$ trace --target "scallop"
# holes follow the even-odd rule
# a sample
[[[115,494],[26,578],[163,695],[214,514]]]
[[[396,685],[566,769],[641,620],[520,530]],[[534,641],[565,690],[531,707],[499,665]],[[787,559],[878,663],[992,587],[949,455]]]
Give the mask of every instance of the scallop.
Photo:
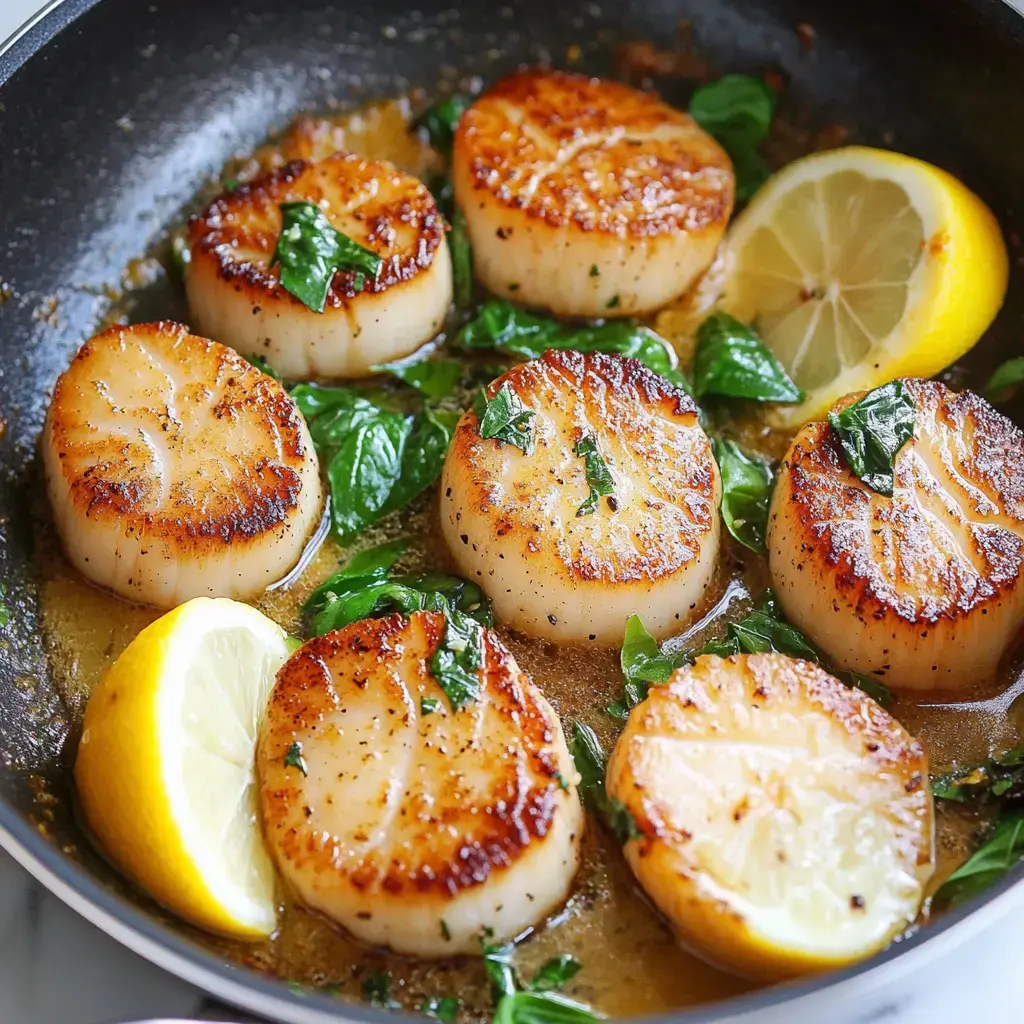
[[[460,572],[484,588],[500,621],[523,632],[561,643],[594,641],[605,646],[620,644],[627,617],[637,612],[653,635],[664,637],[677,629],[700,605],[712,579],[719,545],[720,476],[693,399],[635,360],[614,355],[551,350],[538,359],[515,367],[488,387],[491,399],[504,389],[529,410],[532,447],[528,453],[498,437],[482,438],[478,412],[466,412],[455,431],[441,477],[441,529]],[[610,493],[592,496],[587,460],[580,453],[580,444],[593,445],[610,475]]]
[[[217,198],[189,223],[190,262],[185,280],[190,312],[200,330],[244,354],[264,356],[284,378],[355,377],[366,375],[372,366],[410,354],[439,332],[452,299],[452,273],[443,220],[428,189],[417,179],[384,162],[369,161],[353,154],[337,153],[317,162],[298,160]],[[278,267],[271,265],[282,227],[281,203],[306,202],[318,205],[334,229],[377,253],[383,261],[375,279],[344,269],[333,274],[323,313],[311,309],[281,286]]]
[[[772,582],[787,617],[825,651],[836,666],[871,675],[896,688],[968,692],[994,675],[999,661],[1024,621],[1024,433],[972,392],[954,393],[937,381],[903,380],[915,404],[914,436],[896,456],[894,496],[879,495],[853,474],[828,423],[809,423],[798,433],[779,469],[769,517],[768,546]],[[837,410],[861,396],[852,394],[836,406]]]
[[[759,981],[774,981],[849,963],[879,950],[915,920],[933,867],[933,808],[924,748],[862,691],[848,688],[816,665],[773,654],[702,657],[651,693],[632,713],[609,759],[606,781],[609,796],[624,803],[642,835],[626,844],[625,856],[637,879],[686,944],[720,966]]]
[[[430,668],[447,625],[441,613],[420,612],[361,621],[308,642],[282,667],[260,735],[257,757],[264,835],[283,878],[306,905],[328,916],[365,943],[424,958],[479,953],[482,936],[508,941],[539,922],[565,900],[577,869],[584,818],[576,788],[576,776],[559,721],[546,700],[491,631],[483,631],[482,667],[474,673],[480,692],[456,711]]]
[[[320,521],[323,500],[317,460],[306,425],[283,387],[225,346],[193,335],[181,324],[159,322],[112,328],[87,341],[57,382],[40,441],[47,488],[56,527],[71,563],[89,579],[130,600],[169,608],[199,595],[251,599],[294,567]]]
[[[490,292],[565,316],[629,316],[652,312],[688,290],[713,260],[734,204],[735,181],[728,155],[688,116],[650,95],[616,82],[556,71],[527,70],[505,78],[477,100],[461,118],[453,145],[452,178],[456,200],[464,213],[473,249],[475,275]]]

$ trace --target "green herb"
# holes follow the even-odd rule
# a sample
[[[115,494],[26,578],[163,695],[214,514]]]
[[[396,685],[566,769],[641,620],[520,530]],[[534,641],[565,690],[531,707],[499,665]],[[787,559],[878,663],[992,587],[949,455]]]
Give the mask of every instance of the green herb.
[[[587,433],[577,441],[575,452],[577,456],[584,459],[587,482],[590,488],[588,496],[576,512],[577,517],[594,513],[596,511],[599,497],[612,495],[614,491],[614,481],[606,462],[600,453],[595,435]]]
[[[460,1004],[458,998],[451,996],[439,998],[432,998],[419,1005],[419,1010],[429,1017],[441,1021],[445,1024],[453,1024],[459,1014]]]
[[[913,400],[901,381],[895,380],[871,391],[861,399],[838,414],[829,413],[829,422],[839,442],[845,459],[852,471],[872,489],[884,495],[892,496],[894,487],[894,467],[897,454],[913,435],[915,409]]]
[[[563,775],[559,772],[555,772],[552,776],[553,779],[563,791],[569,791],[569,785]]]
[[[462,115],[472,102],[472,97],[461,93],[454,93],[450,96],[439,101],[422,112],[414,121],[414,127],[424,129],[433,148],[441,153],[447,158],[451,157],[454,135]]]
[[[438,478],[459,413],[452,411],[426,409],[415,416],[392,411],[349,388],[299,384],[290,392],[308,425],[322,464],[326,462],[331,494],[331,520],[334,533],[342,541],[350,539],[387,514],[405,506]]]
[[[713,395],[767,402],[793,403],[802,401],[805,395],[792,381],[781,364],[752,328],[725,313],[714,313],[702,323],[697,334],[697,345],[694,360],[694,389],[697,396]]]
[[[528,360],[537,358],[549,349],[570,349],[582,352],[616,353],[637,359],[675,385],[689,392],[689,383],[677,369],[677,359],[674,351],[665,340],[648,328],[624,321],[617,321],[596,325],[574,326],[532,314],[504,300],[492,299],[482,305],[476,317],[464,325],[455,342],[465,349],[496,349],[514,354]]]
[[[443,358],[414,358],[389,364],[376,365],[370,368],[376,372],[385,372],[391,374],[419,391],[428,398],[438,400],[452,396],[459,384],[463,371],[462,365],[458,360]]]
[[[606,304],[606,308],[610,309],[614,309],[620,307],[620,297],[617,293],[610,298]]]
[[[0,628],[9,626],[11,613],[6,601],[6,585],[0,583]]]
[[[485,971],[490,981],[495,998],[500,999],[505,996],[512,995],[517,991],[518,982],[510,960],[514,951],[514,944],[489,944],[483,941],[482,946],[483,959]]]
[[[1013,796],[1022,795],[1019,791],[1024,780],[1024,746],[1018,746],[985,761],[956,766],[949,772],[932,779],[932,790],[934,798],[957,802],[966,802],[974,798],[1003,797],[1012,792]]]
[[[172,266],[180,280],[184,280],[191,260],[191,253],[186,232],[182,230],[173,234],[171,241],[171,256]]]
[[[285,640],[287,651],[291,654],[300,649],[304,642],[299,638],[288,635]]]
[[[581,795],[586,805],[600,817],[621,843],[641,838],[643,834],[629,810],[622,802],[608,797],[605,787],[605,775],[606,757],[597,736],[590,727],[574,720],[571,752],[578,772],[581,778],[580,787]]]
[[[454,302],[457,308],[467,308],[472,302],[473,276],[472,248],[464,216],[461,209],[455,209],[451,222],[451,230],[448,238],[452,261]]]
[[[1024,357],[1016,357],[1005,362],[998,367],[991,376],[984,388],[985,397],[991,402],[995,402],[1005,398],[1012,388],[1024,381]]]
[[[807,641],[799,630],[784,622],[773,597],[769,593],[759,607],[739,621],[728,623],[725,639],[708,642],[696,655],[713,654],[726,657],[742,653],[768,653],[773,651],[815,662],[820,660],[817,652]]]
[[[237,178],[230,177],[222,180],[221,185],[224,190],[229,193],[235,192],[240,187],[241,183]]]
[[[529,990],[536,992],[545,992],[560,989],[580,971],[583,965],[570,954],[564,954],[547,961],[541,966],[528,985]]]
[[[849,685],[859,689],[873,699],[882,707],[887,710],[893,706],[895,698],[891,690],[872,676],[852,671],[840,673],[840,678]]]
[[[484,648],[483,629],[477,620],[456,609],[451,609],[446,613],[445,632],[431,662],[431,671],[448,697],[453,711],[457,711],[465,705],[478,699],[480,690],[480,672],[484,663]]]
[[[988,838],[961,867],[954,872],[935,893],[934,899],[938,904],[955,905],[973,896],[1001,879],[1024,858],[1024,807],[1004,810]]]
[[[253,366],[279,383],[282,379],[266,358],[259,355],[247,355],[242,357]]]
[[[442,938],[446,941],[451,941],[451,936],[448,924],[444,919],[441,919],[440,923],[440,927]]]
[[[481,391],[473,408],[479,418],[479,434],[484,439],[493,438],[517,447],[527,455],[531,453],[533,445],[533,422],[536,412],[526,407],[506,381],[493,397],[488,399],[485,389]]]
[[[722,517],[729,534],[742,545],[756,552],[764,552],[769,502],[772,482],[772,472],[767,463],[747,453],[732,439],[715,438],[714,451],[721,475],[723,491],[721,509]]]
[[[775,98],[773,90],[763,81],[744,75],[730,74],[696,90],[691,99],[689,109],[691,116],[726,149],[732,159],[737,181],[737,198],[742,201],[750,198],[768,176],[768,170],[756,149],[769,132],[774,109]]]
[[[362,987],[364,999],[375,1006],[391,1009],[402,1009],[401,1004],[393,1000],[390,995],[391,985],[391,975],[386,972],[375,972],[366,976],[363,981]]]
[[[502,997],[492,1019],[492,1024],[588,1024],[602,1018],[587,1006],[553,992],[518,991]]]
[[[600,272],[599,267],[595,264],[590,266],[589,275],[591,277],[596,277],[600,276]]]
[[[436,698],[422,697],[420,704],[421,715],[426,716],[440,711],[442,707],[441,701]],[[447,926],[442,920],[442,932],[447,932]]]
[[[616,718],[625,719],[632,708],[646,699],[650,683],[659,684],[666,682],[678,667],[690,660],[692,654],[684,649],[672,655],[660,648],[654,638],[645,628],[639,616],[634,614],[627,621],[620,658],[620,664],[625,679],[622,698],[607,707],[606,711]]]
[[[329,578],[310,595],[303,608],[311,635],[317,636],[368,617],[377,617],[397,611],[406,614],[424,610],[464,613],[484,625],[492,625],[490,602],[477,585],[457,577],[434,571],[405,575],[395,575],[389,572],[402,553],[403,544],[392,543],[361,553],[343,569]]]
[[[288,749],[285,755],[283,762],[285,767],[294,767],[301,771],[304,777],[308,775],[308,771],[306,763],[302,753],[302,745],[298,742],[293,742]]]
[[[366,276],[375,277],[383,261],[380,256],[335,229],[317,204],[306,202],[281,203],[282,229],[270,265],[280,265],[280,282],[282,287],[314,312],[322,313],[334,273],[339,270],[354,272],[353,287],[358,292],[364,287]]]

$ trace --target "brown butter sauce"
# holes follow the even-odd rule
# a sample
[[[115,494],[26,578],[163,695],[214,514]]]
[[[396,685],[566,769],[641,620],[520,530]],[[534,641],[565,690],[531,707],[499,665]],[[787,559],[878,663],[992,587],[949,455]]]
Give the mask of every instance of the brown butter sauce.
[[[585,858],[570,901],[556,916],[517,948],[516,967],[526,978],[549,957],[571,952],[584,966],[564,991],[613,1017],[683,1008],[744,992],[752,986],[720,971],[682,949],[636,887],[615,842],[591,821],[585,843]],[[463,1019],[490,1019],[492,1003],[480,960],[417,962],[363,948],[322,917],[306,912],[283,895],[279,931],[267,942],[247,945],[192,932],[200,941],[226,956],[309,987],[325,988],[347,998],[361,998],[362,981],[370,972],[389,971],[393,998],[413,1009],[428,997],[458,995],[463,1002]],[[39,525],[38,552],[44,624],[54,677],[72,713],[78,716],[101,675],[140,630],[159,615],[156,611],[128,604],[86,583],[64,560],[48,523]],[[577,717],[593,726],[609,748],[619,727],[601,709],[620,694],[621,684],[617,651],[562,649],[499,629],[499,633],[565,721]],[[975,713],[899,702],[892,713],[925,742],[934,765],[980,759],[1017,741],[1017,726],[1004,707]],[[334,119],[350,147],[378,159],[390,157],[406,170],[423,173],[432,159],[424,146],[411,146],[408,130],[409,106],[405,101],[391,101]],[[437,520],[435,488],[406,511],[390,517],[360,538],[359,549],[402,536],[410,541],[402,569],[451,569]],[[352,554],[328,539],[292,587],[268,592],[257,606],[295,635],[302,635],[301,605],[313,588],[350,558]],[[765,561],[726,540],[714,587],[693,621],[715,606],[731,583],[756,598],[768,585]],[[977,824],[967,812],[939,807],[937,882],[964,858]],[[270,145],[234,162],[225,175],[247,177],[281,160],[281,149]],[[777,459],[787,440],[751,424],[737,428],[742,442]],[[722,621],[713,621],[690,639],[694,646],[722,631]],[[690,323],[682,311],[659,322],[662,331]],[[750,602],[732,603],[728,614],[735,619]],[[688,339],[674,338],[685,354]]]

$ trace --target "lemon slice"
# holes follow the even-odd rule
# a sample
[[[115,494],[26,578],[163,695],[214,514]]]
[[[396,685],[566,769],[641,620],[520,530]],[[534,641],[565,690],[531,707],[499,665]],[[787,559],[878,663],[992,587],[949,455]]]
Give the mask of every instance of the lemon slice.
[[[859,146],[813,155],[790,164],[769,180],[731,227],[727,242],[728,281],[722,305],[743,322],[755,322],[763,339],[808,396],[803,404],[774,410],[780,425],[794,427],[823,416],[837,399],[853,391],[872,388],[899,376],[931,376],[955,361],[974,345],[997,313],[1007,287],[1008,257],[998,225],[990,210],[958,180],[935,166],[898,154]]]
[[[255,938],[270,934],[275,926],[275,873],[263,845],[257,818],[254,753],[257,730],[279,668],[288,656],[287,636],[279,626],[249,606],[226,599],[197,598],[178,607],[146,627],[116,660],[88,701],[75,771],[80,803],[89,826],[110,858],[164,906],[203,928],[233,936]]]

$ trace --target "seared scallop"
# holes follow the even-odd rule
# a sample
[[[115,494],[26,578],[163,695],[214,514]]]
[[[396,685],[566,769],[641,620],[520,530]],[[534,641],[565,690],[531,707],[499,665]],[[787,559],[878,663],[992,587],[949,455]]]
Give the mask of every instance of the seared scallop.
[[[735,182],[728,155],[690,117],[647,94],[621,84],[564,72],[529,70],[505,78],[477,100],[461,117],[454,143],[452,177],[456,199],[464,213],[472,244],[476,276],[490,292],[567,316],[629,316],[653,311],[685,292],[713,260],[733,207]]]
[[[773,981],[854,961],[879,950],[915,920],[932,869],[933,812],[926,757],[920,744],[863,692],[846,687],[817,666],[774,653],[720,658],[706,655],[651,693],[633,712],[609,760],[607,794],[625,804],[642,835],[626,844],[625,855],[636,877],[685,942],[711,960],[752,979]]]
[[[896,456],[894,496],[876,493],[851,472],[829,423],[813,422],[801,429],[780,466],[770,511],[767,548],[773,585],[787,617],[813,639],[838,667],[853,669],[900,688],[968,691],[992,676],[1003,653],[1024,622],[1024,433],[972,392],[954,393],[936,381],[904,380],[915,405],[914,436]],[[837,405],[837,410],[860,397],[853,394]]]
[[[57,382],[40,441],[48,492],[56,526],[69,559],[86,577],[129,599],[166,609],[199,595],[251,599],[289,571],[299,558],[321,518],[322,493],[316,456],[304,421],[282,387],[225,346],[191,335],[183,325],[162,322],[110,328],[85,344]]]
[[[367,374],[371,366],[407,355],[434,336],[440,328],[452,299],[452,275],[444,222],[429,191],[419,180],[386,164],[339,152],[319,162],[295,161],[215,200],[189,224],[191,259],[185,283],[190,309],[199,329],[245,354],[264,356],[284,378],[355,377]],[[278,267],[271,265],[282,227],[281,203],[306,202],[317,205],[335,230],[378,254],[383,261],[375,277],[348,270],[337,270],[331,280],[323,313],[310,308],[280,285]]]
[[[485,589],[500,621],[526,633],[560,642],[620,643],[628,616],[637,612],[654,636],[668,636],[700,606],[712,578],[719,544],[720,476],[692,399],[635,360],[614,355],[551,350],[538,359],[513,368],[486,389],[493,400],[504,389],[531,412],[529,452],[497,437],[483,438],[478,412],[468,411],[458,425],[442,471],[441,528],[460,571]],[[592,462],[583,453],[592,446],[610,478],[601,494],[591,491]]]
[[[436,957],[479,952],[483,934],[504,942],[540,921],[566,898],[578,865],[583,814],[575,786],[576,775],[556,714],[493,633],[483,630],[481,668],[475,672],[480,692],[456,711],[432,672],[431,663],[446,630],[445,618],[437,612],[364,620],[309,641],[281,668],[257,748],[264,836],[283,877],[306,905],[329,916],[362,941],[413,956]]]

